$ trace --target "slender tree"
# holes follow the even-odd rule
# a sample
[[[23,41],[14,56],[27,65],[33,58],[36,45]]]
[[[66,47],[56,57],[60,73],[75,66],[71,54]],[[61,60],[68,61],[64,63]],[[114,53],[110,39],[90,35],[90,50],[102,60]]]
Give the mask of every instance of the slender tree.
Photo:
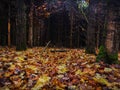
[[[25,11],[26,9],[24,0],[16,0],[17,10],[17,14],[16,18],[17,16],[16,21],[16,25],[17,29],[16,34],[16,50],[26,50],[26,15]]]
[[[11,11],[10,7],[11,3],[10,5],[10,0],[7,2],[9,2],[8,5],[8,45],[10,48],[11,42],[10,32],[11,28],[10,17],[10,9]]]
[[[73,14],[73,7],[71,7],[70,14],[70,47],[74,46],[73,45],[73,17],[74,19]]]
[[[28,39],[28,43],[29,47],[32,47],[33,45],[33,13],[34,7],[33,0],[31,0],[30,8],[29,17],[29,30]]]
[[[89,53],[95,53],[95,24],[96,26],[95,21],[95,13],[96,13],[95,9],[96,1],[94,0],[90,0],[89,10],[89,14],[88,21],[89,19],[88,23],[87,36],[87,43],[86,52]]]

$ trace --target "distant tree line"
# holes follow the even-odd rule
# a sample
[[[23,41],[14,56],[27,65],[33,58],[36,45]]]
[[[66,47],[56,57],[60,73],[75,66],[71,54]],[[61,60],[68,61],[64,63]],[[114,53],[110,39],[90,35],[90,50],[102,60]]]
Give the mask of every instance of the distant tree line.
[[[26,50],[27,47],[40,46],[45,46],[48,41],[51,41],[51,46],[61,47],[80,48],[86,48],[86,52],[95,54],[97,49],[102,49],[99,51],[105,51],[103,52],[99,52],[97,59],[99,62],[99,60],[103,60],[103,61],[107,59],[113,63],[114,63],[116,62],[118,58],[118,54],[120,43],[120,1],[118,0],[50,0],[40,0],[42,1],[36,0],[0,0],[0,45],[3,46],[16,46],[16,50]]]

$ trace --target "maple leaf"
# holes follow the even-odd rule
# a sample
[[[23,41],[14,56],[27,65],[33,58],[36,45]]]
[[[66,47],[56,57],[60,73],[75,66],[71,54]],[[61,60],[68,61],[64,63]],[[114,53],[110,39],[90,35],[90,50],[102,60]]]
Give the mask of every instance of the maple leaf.
[[[40,76],[40,77],[35,85],[32,89],[33,90],[40,90],[44,85],[48,83],[51,78],[46,75],[44,75]]]

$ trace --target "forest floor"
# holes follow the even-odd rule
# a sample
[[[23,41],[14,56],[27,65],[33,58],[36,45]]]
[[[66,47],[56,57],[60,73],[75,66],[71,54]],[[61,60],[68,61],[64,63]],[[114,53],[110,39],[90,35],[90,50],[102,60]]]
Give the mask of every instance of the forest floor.
[[[41,53],[44,49],[42,47],[38,47],[19,52],[15,51],[15,48],[0,47],[0,90],[120,90],[120,65],[115,64],[111,65],[106,64],[102,62],[96,63],[96,56],[88,54],[85,53],[85,50],[81,49],[65,49],[60,52],[53,52],[56,51],[60,51],[57,49],[51,48],[47,48],[45,52]],[[120,53],[119,56],[120,58]]]

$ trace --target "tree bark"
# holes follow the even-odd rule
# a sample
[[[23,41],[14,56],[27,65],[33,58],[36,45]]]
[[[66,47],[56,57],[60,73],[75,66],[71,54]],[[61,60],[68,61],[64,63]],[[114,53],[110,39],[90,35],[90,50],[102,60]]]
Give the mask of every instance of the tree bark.
[[[116,63],[118,59],[118,55],[119,45],[119,31],[117,27],[116,27],[118,23],[117,21],[116,23],[116,19],[120,16],[117,15],[117,12],[119,12],[119,8],[117,7],[115,3],[117,2],[112,2],[111,0],[108,4],[108,17],[107,26],[107,30],[106,43],[105,44],[107,52],[108,58],[110,63]]]
[[[71,6],[70,15],[70,45],[71,49],[73,45],[73,17],[74,19],[73,14],[73,8]]]
[[[16,1],[17,7],[17,12],[16,25],[17,29],[16,36],[16,50],[26,50],[26,16],[25,9],[26,11],[25,6],[24,0],[18,0]]]
[[[28,39],[28,43],[29,47],[33,47],[33,8],[34,10],[33,6],[34,8],[33,4],[33,0],[31,0],[31,4],[29,16],[29,30]]]
[[[10,0],[9,0],[8,11],[8,45],[10,48],[11,42],[11,37],[10,33],[12,32],[10,32],[11,28],[10,17]]]
[[[87,45],[86,52],[89,53],[94,54],[95,52],[95,24],[96,26],[95,21],[95,12],[96,14],[95,8],[96,2],[94,0],[90,0],[89,11],[89,15],[88,20],[89,20],[88,24],[87,35]]]
[[[8,1],[0,1],[0,45],[5,46],[7,45],[7,39],[8,41],[7,36],[8,30],[7,32],[8,26]]]

